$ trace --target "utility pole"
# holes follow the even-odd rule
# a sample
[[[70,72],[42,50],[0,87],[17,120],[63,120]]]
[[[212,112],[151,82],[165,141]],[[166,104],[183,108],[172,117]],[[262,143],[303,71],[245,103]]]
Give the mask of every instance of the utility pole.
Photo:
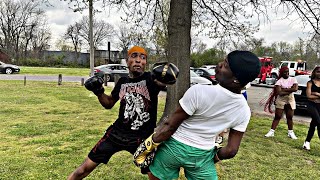
[[[90,47],[90,76],[93,76],[94,74],[94,52],[93,35],[93,0],[89,0],[89,31]]]

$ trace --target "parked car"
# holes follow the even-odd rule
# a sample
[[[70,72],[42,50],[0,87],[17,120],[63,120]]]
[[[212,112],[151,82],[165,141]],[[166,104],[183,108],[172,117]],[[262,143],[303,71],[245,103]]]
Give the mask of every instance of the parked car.
[[[101,65],[94,68],[94,73],[103,72],[104,72],[106,79],[106,81],[110,82],[114,81],[114,78],[116,74],[120,75],[120,77],[128,76],[129,75],[129,71],[126,65],[118,64],[108,64],[106,65]]]
[[[190,70],[190,84],[191,86],[196,84],[211,85],[212,85],[212,82],[209,80],[200,76],[194,72],[195,71]]]
[[[307,83],[310,79],[310,75],[299,75],[295,77],[297,79],[298,85],[298,89],[295,93],[294,91],[294,95],[296,103],[296,109],[299,110],[307,110],[307,105],[308,99],[306,95],[306,91]]]
[[[209,80],[200,76],[194,72],[195,71],[190,70],[190,86],[198,84],[207,85],[212,85],[212,82]],[[166,88],[162,89],[165,91],[168,89]]]
[[[215,76],[215,69],[211,68],[210,69],[204,68],[194,68],[193,71],[200,76],[205,78],[211,81],[213,85],[214,84],[218,84],[217,83]]]
[[[201,68],[211,69],[215,69],[216,65],[202,65]]]
[[[5,63],[0,61],[0,72],[6,74],[11,74],[17,72],[15,73],[19,73],[20,72],[20,68],[16,65],[8,64]]]

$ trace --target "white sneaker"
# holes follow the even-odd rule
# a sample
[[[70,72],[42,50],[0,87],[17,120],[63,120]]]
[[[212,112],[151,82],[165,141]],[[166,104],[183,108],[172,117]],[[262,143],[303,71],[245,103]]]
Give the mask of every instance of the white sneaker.
[[[289,132],[288,133],[288,137],[292,139],[298,139],[294,133],[293,131]]]
[[[268,130],[270,131],[264,136],[267,137],[273,137],[274,135],[274,130],[272,129]]]
[[[310,142],[305,141],[303,145],[303,149],[308,150],[310,150]]]

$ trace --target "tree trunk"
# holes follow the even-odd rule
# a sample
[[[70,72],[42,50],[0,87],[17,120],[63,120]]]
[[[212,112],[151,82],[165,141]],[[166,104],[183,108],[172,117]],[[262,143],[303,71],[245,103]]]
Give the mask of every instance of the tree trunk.
[[[191,29],[192,7],[192,0],[171,0],[170,6],[170,10],[168,22],[168,61],[174,63],[179,69],[179,76],[177,82],[173,85],[168,87],[166,100],[165,109],[159,124],[169,115],[174,112],[178,104],[179,99],[181,98],[190,85],[190,55],[191,37],[190,33]]]

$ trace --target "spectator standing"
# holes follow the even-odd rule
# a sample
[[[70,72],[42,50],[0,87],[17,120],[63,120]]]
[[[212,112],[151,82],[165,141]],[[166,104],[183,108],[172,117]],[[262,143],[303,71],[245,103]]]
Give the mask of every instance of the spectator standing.
[[[320,127],[319,129],[320,121],[320,66],[316,66],[312,72],[311,76],[311,80],[307,82],[306,94],[307,96],[309,101],[307,105],[308,112],[309,112],[312,118],[309,128],[307,136],[303,145],[303,149],[310,150],[310,143],[313,136],[316,128],[317,128],[319,140],[320,138]]]
[[[271,128],[267,134],[266,133],[265,137],[273,137],[277,126],[278,126],[280,119],[282,118],[283,112],[285,112],[287,121],[288,129],[288,137],[293,139],[297,139],[297,138],[293,130],[293,120],[294,110],[296,109],[296,105],[293,93],[294,92],[298,90],[298,85],[297,81],[295,77],[289,77],[289,70],[287,66],[283,67],[279,70],[279,78],[276,83],[274,88],[270,95],[270,96],[265,105],[265,110],[267,110],[271,113],[273,113],[271,109],[271,105],[275,104],[275,115],[272,123]]]

